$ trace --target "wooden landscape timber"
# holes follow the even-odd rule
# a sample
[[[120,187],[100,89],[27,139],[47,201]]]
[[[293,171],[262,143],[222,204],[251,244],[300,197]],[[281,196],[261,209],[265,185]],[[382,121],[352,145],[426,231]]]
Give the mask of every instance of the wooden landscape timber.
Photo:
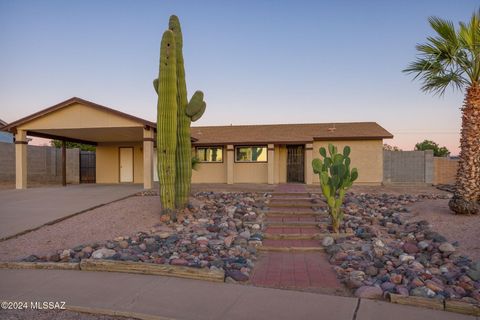
[[[48,269],[69,270],[80,270],[79,263],[44,262],[0,262],[0,269]]]
[[[80,270],[85,271],[96,271],[119,272],[166,276],[210,281],[217,282],[224,282],[225,275],[223,270],[211,270],[203,268],[195,268],[191,267],[177,266],[158,264],[120,261],[89,259],[83,259],[80,263]]]

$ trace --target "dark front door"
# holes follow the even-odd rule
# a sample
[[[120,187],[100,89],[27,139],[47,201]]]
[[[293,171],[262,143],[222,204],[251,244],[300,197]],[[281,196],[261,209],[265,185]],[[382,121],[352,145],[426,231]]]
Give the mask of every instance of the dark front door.
[[[80,151],[80,183],[95,183],[96,181],[96,156],[95,151]]]
[[[287,145],[287,182],[291,182],[302,183],[304,182],[304,145]]]

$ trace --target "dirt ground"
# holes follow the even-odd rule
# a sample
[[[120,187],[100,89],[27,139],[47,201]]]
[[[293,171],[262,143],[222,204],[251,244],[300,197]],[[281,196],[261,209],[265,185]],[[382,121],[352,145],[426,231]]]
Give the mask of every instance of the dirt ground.
[[[416,221],[425,220],[429,222],[433,230],[446,237],[449,242],[459,241],[459,246],[457,250],[462,254],[467,255],[475,261],[480,260],[480,240],[479,236],[480,224],[480,216],[476,215],[467,216],[465,215],[455,215],[450,212],[448,205],[448,200],[425,200],[411,205],[411,211],[408,215],[408,221]]]
[[[158,197],[150,196],[142,197],[138,196],[125,199],[94,209],[52,225],[46,226],[15,238],[0,242],[0,261],[11,261],[23,258],[31,254],[42,255],[50,254],[57,250],[71,248],[81,244],[110,240],[116,237],[129,235],[141,231],[148,231],[159,222],[160,202]]]

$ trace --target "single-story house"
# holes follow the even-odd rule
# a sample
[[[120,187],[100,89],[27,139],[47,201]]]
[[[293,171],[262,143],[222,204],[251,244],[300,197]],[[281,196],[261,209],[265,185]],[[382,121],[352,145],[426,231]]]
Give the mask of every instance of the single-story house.
[[[228,126],[191,127],[192,151],[200,161],[198,170],[193,171],[192,183],[263,183],[274,184],[290,182],[311,184],[318,183],[318,178],[313,173],[311,166],[312,159],[319,156],[319,148],[331,142],[336,144],[340,149],[347,144],[352,148],[351,157],[353,166],[359,169],[359,183],[370,184],[381,184],[383,179],[383,139],[392,138],[391,134],[375,122],[361,122],[357,123],[329,123]],[[150,189],[156,177],[156,154],[155,149],[156,123],[133,116],[89,101],[75,97],[8,124],[2,130],[15,134],[16,176],[16,188],[22,189],[27,187],[27,135],[96,145],[96,183],[143,183],[145,189]]]
[[[375,122],[358,122],[356,123],[326,123],[224,126],[193,127],[191,133],[196,140],[192,143],[200,162],[198,171],[194,171],[192,180],[196,183],[266,183],[270,184],[287,183],[299,183],[312,184],[319,183],[319,177],[313,173],[311,165],[313,159],[320,156],[319,147],[327,147],[329,143],[333,143],[341,150],[348,144],[351,148],[351,156],[352,166],[357,167],[359,172],[357,183],[377,185],[381,184],[383,180],[383,139],[393,138],[392,134],[387,131]]]
[[[9,143],[13,143],[13,136],[11,133],[3,131],[0,131],[0,142]],[[0,130],[8,124],[4,121],[0,119]]]

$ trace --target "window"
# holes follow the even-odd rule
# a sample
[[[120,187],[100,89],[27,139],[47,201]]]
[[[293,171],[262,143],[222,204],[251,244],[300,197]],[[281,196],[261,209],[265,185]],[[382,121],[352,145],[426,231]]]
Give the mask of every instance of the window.
[[[196,150],[197,158],[198,158],[200,162],[223,162],[223,148],[221,147],[197,147]]]
[[[267,162],[267,147],[265,146],[247,146],[243,147],[236,147],[235,151],[236,153],[236,157],[235,155],[236,162]]]

